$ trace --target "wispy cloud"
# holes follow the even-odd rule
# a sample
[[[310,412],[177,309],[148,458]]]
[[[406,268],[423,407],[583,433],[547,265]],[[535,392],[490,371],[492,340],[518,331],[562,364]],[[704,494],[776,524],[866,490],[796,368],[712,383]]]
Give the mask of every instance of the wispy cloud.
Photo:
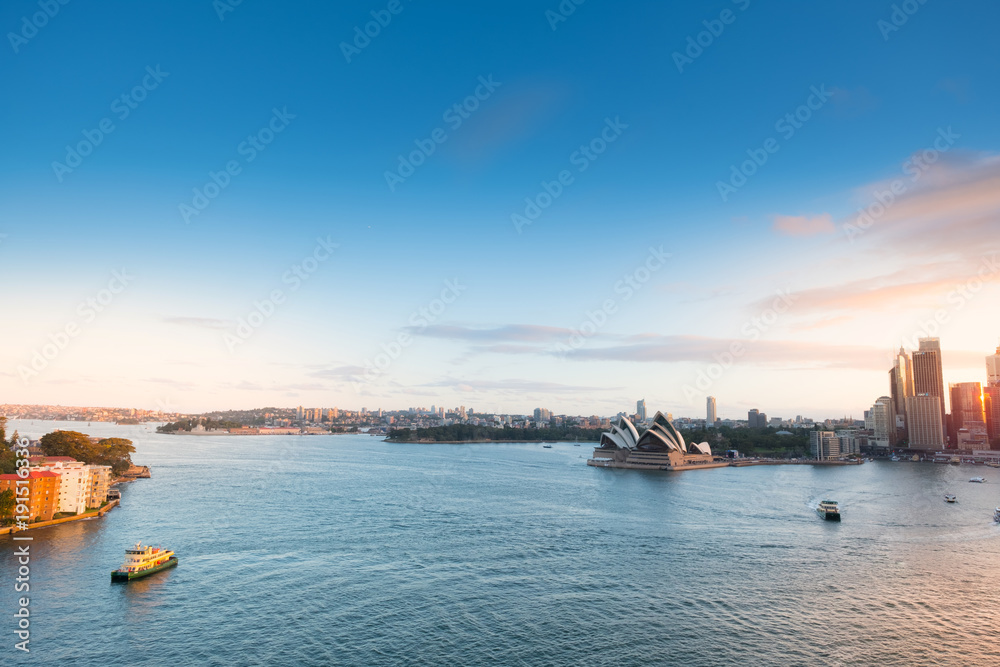
[[[163,319],[163,322],[183,326],[188,326],[213,329],[217,330],[226,329],[231,326],[230,322],[221,319],[192,317],[168,317]]]
[[[443,325],[434,325],[422,329],[418,328],[410,329],[412,333],[430,337],[483,343],[496,342],[546,342],[563,339],[573,334],[572,330],[563,328],[533,325],[508,325],[480,328],[463,326]]]
[[[780,215],[774,216],[772,229],[780,234],[792,236],[811,236],[821,234],[833,233],[836,229],[830,214],[825,213],[814,217],[798,216],[786,216]]]

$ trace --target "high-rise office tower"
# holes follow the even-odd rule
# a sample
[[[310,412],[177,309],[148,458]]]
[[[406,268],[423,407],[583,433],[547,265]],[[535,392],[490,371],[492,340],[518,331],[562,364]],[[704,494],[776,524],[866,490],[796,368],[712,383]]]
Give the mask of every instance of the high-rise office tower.
[[[909,447],[913,449],[938,450],[945,447],[944,423],[942,419],[940,405],[941,401],[939,397],[926,394],[919,394],[907,398],[907,412],[909,419]]]
[[[752,409],[748,411],[748,428],[757,428],[759,424],[759,409]]]
[[[716,398],[710,395],[707,399],[706,428],[713,428],[715,424],[717,416],[716,413]]]
[[[891,446],[895,445],[895,418],[893,412],[893,406],[891,397],[885,396],[881,396],[872,407],[874,434],[875,439]]]
[[[987,386],[1000,386],[1000,346],[998,346],[995,354],[986,357],[987,379]]]
[[[920,338],[919,343],[919,349],[913,352],[912,359],[913,385],[913,395],[927,395],[939,398],[940,408],[940,419],[942,427],[946,424],[945,407],[945,389],[943,381],[942,364],[940,341],[938,338]]]
[[[979,381],[949,384],[951,407],[951,416],[949,437],[953,445],[958,444],[958,431],[963,428],[970,429],[982,428],[986,423],[983,402],[982,388]]]
[[[841,452],[840,445],[840,440],[834,431],[810,431],[810,444],[813,457],[819,460],[825,460],[839,457]]]
[[[987,430],[990,441],[1000,440],[1000,384],[983,387],[984,411],[987,423]],[[1000,449],[1000,443],[996,446]]]
[[[645,399],[639,399],[636,404],[636,413],[638,416],[640,421],[645,421],[647,417]]]
[[[901,346],[894,360],[893,367],[890,372],[891,397],[893,401],[894,416],[902,418],[903,426],[903,437],[905,437],[907,428],[906,409],[906,398],[914,394],[914,386],[912,364],[909,356]]]

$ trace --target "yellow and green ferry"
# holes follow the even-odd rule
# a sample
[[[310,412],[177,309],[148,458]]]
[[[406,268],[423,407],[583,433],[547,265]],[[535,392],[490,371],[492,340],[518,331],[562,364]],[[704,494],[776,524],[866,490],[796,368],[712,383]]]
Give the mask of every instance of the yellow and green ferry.
[[[166,550],[159,547],[142,546],[141,542],[136,544],[134,548],[126,549],[126,559],[124,563],[119,569],[112,572],[111,577],[112,582],[125,582],[150,575],[177,565],[178,560],[173,551]]]

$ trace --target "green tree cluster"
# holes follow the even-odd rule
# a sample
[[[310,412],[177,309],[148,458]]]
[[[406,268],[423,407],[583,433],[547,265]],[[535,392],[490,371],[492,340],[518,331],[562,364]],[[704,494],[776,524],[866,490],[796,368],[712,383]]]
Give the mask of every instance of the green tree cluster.
[[[790,435],[780,435],[774,428],[735,428],[723,426],[719,428],[682,431],[686,442],[708,442],[712,448],[712,453],[721,455],[727,450],[736,450],[745,455],[781,458],[803,457],[808,456],[810,447],[809,438],[810,429],[792,429]]]
[[[7,418],[4,416],[0,416],[0,474],[14,474],[16,471],[16,455],[14,449],[20,435],[15,431],[8,441],[6,434],[6,428]]]
[[[165,424],[157,427],[157,432],[164,433],[170,433],[180,431],[190,431],[199,424],[203,424],[207,430],[220,429],[240,428],[244,426],[242,423],[228,420],[215,420],[207,418],[192,418]]]
[[[73,431],[58,431],[44,435],[40,441],[40,446],[45,456],[68,456],[88,464],[106,465],[111,467],[113,475],[118,476],[124,473],[132,465],[131,454],[136,452],[131,440],[120,438],[106,438],[93,443],[86,434]]]

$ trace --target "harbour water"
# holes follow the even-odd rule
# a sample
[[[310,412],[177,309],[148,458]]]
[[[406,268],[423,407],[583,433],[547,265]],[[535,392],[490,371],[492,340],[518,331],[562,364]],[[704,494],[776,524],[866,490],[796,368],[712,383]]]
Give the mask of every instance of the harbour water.
[[[1000,664],[996,630],[1000,614],[1000,529],[991,518],[1000,501],[1000,471],[979,467],[880,462],[848,467],[773,466],[666,473],[591,468],[585,464],[591,446],[523,444],[403,445],[367,436],[190,437],[159,435],[144,426],[14,421],[21,434],[36,437],[56,428],[132,438],[136,462],[151,466],[152,478],[123,486],[122,505],[103,518],[31,531],[31,654],[13,651],[14,542],[0,536],[5,664],[88,665],[639,665],[655,663],[697,665],[943,665]],[[177,551],[180,567],[126,585],[109,583],[126,547],[140,540]],[[822,521],[814,509],[824,497],[839,501],[843,518],[840,524]],[[986,484],[968,484],[974,474],[988,478]],[[948,491],[959,496],[956,505],[943,502]]]

